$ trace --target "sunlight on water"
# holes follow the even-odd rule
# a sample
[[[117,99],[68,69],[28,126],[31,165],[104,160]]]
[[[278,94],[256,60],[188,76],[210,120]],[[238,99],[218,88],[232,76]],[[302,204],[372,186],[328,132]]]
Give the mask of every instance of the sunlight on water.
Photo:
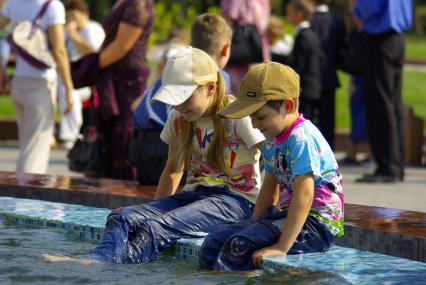
[[[299,269],[291,269],[283,271],[256,271],[245,273],[228,273],[205,271],[199,270],[196,263],[177,259],[170,256],[165,256],[152,263],[140,265],[111,265],[98,263],[86,265],[82,264],[75,260],[61,261],[54,262],[46,260],[42,255],[63,255],[78,259],[85,258],[87,253],[94,248],[95,244],[74,240],[62,232],[51,229],[42,229],[22,228],[6,225],[0,219],[0,284],[140,284],[228,284],[345,284],[349,284],[339,276],[320,272],[311,272]]]

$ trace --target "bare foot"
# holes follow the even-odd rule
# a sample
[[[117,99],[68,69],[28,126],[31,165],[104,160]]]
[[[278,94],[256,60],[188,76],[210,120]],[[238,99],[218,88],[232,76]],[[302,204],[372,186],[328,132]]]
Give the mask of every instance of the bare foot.
[[[41,254],[42,258],[47,261],[50,262],[68,262],[66,261],[76,262],[80,263],[84,265],[88,265],[100,263],[99,261],[93,259],[89,259],[77,258],[61,255],[55,255],[45,254]]]

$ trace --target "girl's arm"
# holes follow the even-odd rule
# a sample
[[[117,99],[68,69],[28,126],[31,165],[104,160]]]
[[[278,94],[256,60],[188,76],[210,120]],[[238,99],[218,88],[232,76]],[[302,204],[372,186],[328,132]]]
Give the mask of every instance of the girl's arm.
[[[101,68],[107,67],[123,58],[134,46],[137,41],[143,32],[142,28],[132,25],[127,24],[123,22],[120,22],[116,37],[113,41],[100,52],[99,60],[99,64]]]
[[[271,246],[263,248],[253,253],[253,262],[256,268],[262,264],[264,258],[270,256],[282,256],[286,254],[293,244],[307,219],[309,211],[312,205],[314,194],[314,184],[313,175],[307,175],[295,176],[295,188],[283,231],[277,243]]]
[[[177,161],[176,163],[175,157],[176,149],[170,146],[169,145],[168,153],[168,157],[165,168],[163,169],[157,189],[155,199],[161,199],[175,194],[178,187],[183,174],[183,169],[179,171],[176,171],[176,167]]]
[[[68,58],[68,54],[66,50],[65,43],[64,34],[64,25],[60,24],[53,24],[48,27],[48,34],[49,42],[52,47],[52,54],[54,58],[57,65],[57,70],[60,76],[65,87],[66,93],[67,106],[64,111],[64,115],[65,114],[69,113],[72,109],[74,103],[72,93],[74,88],[73,83],[71,77],[70,64]]]
[[[267,209],[271,206],[277,204],[279,196],[279,186],[276,177],[272,174],[266,172],[259,195],[256,202],[255,208],[253,214],[253,218],[260,216],[265,214]]]

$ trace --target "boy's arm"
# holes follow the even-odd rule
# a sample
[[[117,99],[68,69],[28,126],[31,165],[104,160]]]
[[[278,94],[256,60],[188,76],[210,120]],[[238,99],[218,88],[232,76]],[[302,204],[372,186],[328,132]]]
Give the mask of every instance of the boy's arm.
[[[88,41],[78,33],[77,26],[73,23],[67,23],[65,27],[68,35],[70,39],[74,44],[76,48],[81,55],[87,55],[87,54],[95,52],[96,49],[92,46],[90,42]]]
[[[279,196],[279,186],[276,178],[272,173],[265,172],[265,175],[255,207],[253,214],[253,218],[263,215],[270,206],[277,204]]]
[[[165,168],[164,168],[159,181],[156,194],[155,199],[161,199],[169,196],[174,195],[178,187],[183,174],[183,169],[179,171],[176,171],[176,165],[177,163],[175,159],[175,155],[176,149],[169,145],[168,153],[168,157]]]
[[[271,256],[282,256],[286,254],[293,244],[307,219],[309,211],[312,205],[314,194],[314,184],[313,175],[306,175],[296,176],[295,179],[294,191],[291,203],[289,208],[288,213],[282,233],[277,243],[271,246],[263,248],[254,252],[252,257],[255,267],[259,267],[262,263],[264,258]]]

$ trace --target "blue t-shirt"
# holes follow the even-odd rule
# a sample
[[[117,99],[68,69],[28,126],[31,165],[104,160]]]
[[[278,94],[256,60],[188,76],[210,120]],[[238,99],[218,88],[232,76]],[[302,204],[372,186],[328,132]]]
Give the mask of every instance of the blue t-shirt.
[[[156,129],[161,130],[164,126],[167,120],[167,118],[172,109],[171,106],[158,101],[152,102],[151,101],[154,96],[161,87],[162,83],[162,77],[160,77],[151,88],[146,91],[144,96],[141,102],[133,114],[134,126],[135,129]],[[230,76],[223,70],[220,71],[224,79],[226,87],[226,92],[230,91],[229,90],[230,82]]]
[[[320,132],[309,120],[305,120],[302,115],[284,132],[272,141],[264,143],[262,153],[264,159],[265,171],[276,176],[280,187],[280,208],[289,208],[294,190],[294,178],[299,175],[312,174],[314,178],[314,199],[309,214],[315,217],[321,222],[323,222],[332,233],[337,236],[343,235],[343,219],[344,199],[342,187],[342,178],[338,170],[338,166],[332,150]]]

